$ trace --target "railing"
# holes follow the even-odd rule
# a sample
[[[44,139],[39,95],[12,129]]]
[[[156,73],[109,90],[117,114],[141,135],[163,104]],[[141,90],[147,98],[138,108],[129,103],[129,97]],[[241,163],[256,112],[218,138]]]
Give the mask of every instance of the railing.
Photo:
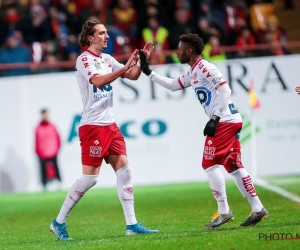
[[[24,69],[29,68],[33,69],[44,68],[53,68],[70,69],[74,67],[75,67],[75,61],[58,61],[54,63],[53,62],[49,63],[50,62],[41,62],[37,63],[33,62],[29,63],[18,63],[0,64],[0,71],[14,69]],[[221,48],[223,52],[228,53],[233,52],[237,52],[240,50],[254,51],[255,50],[264,50],[269,49],[273,46],[269,44],[256,44],[258,45],[246,46],[242,47],[232,46],[222,46]],[[284,47],[292,51],[292,53],[300,53],[300,41],[291,41],[293,42],[289,42],[282,44]],[[122,55],[119,55],[115,56],[116,60],[121,61],[126,61],[130,56],[130,54],[126,54]],[[166,56],[170,56],[176,52],[177,51],[169,50],[168,51],[164,51],[164,55]]]

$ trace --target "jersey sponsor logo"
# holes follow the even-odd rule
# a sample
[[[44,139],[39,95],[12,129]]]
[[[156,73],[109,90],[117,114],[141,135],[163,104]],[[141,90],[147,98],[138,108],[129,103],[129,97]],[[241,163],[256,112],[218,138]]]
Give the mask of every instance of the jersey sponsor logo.
[[[204,152],[203,156],[205,159],[206,160],[213,160],[214,158],[215,153],[216,149],[216,147],[206,146],[204,148]]]
[[[204,64],[201,62],[200,62],[198,67],[200,68],[198,69],[201,69],[203,74],[206,73],[206,78],[210,77],[211,75],[206,68],[205,66],[204,68]]]
[[[131,187],[127,187],[129,188],[125,188],[124,191],[127,193],[132,194],[133,192],[133,188]]]
[[[102,153],[102,147],[100,146],[90,146],[90,157],[101,157]]]
[[[101,69],[101,65],[100,62],[97,61],[97,59],[94,59],[94,65],[97,70]]]
[[[103,86],[99,88],[98,88],[94,85],[93,84],[93,88],[94,98],[96,99],[100,99],[110,97],[112,96],[112,86],[110,84],[106,84],[108,85]]]
[[[207,88],[203,87],[198,87],[194,89],[199,101],[200,101],[200,103],[205,105],[208,106],[210,104],[211,100],[211,90],[210,92]]]

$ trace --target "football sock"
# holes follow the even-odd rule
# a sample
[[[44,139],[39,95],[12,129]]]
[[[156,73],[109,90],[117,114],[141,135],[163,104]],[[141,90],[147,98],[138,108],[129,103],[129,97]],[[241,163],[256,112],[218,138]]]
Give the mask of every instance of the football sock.
[[[249,202],[253,212],[259,212],[262,210],[263,206],[257,194],[256,190],[254,186],[251,178],[249,174],[246,169],[242,168],[239,169],[231,173],[237,186],[244,197],[247,198],[248,202]]]
[[[66,198],[56,219],[56,221],[60,224],[65,223],[67,218],[69,214],[73,208],[79,201],[83,196],[87,190],[88,190],[97,183],[98,177],[98,175],[82,175],[72,186],[69,190]]]
[[[227,200],[226,189],[225,184],[225,180],[222,172],[218,165],[215,165],[215,166],[205,169],[205,171],[207,175],[209,184],[212,191],[212,193],[216,200],[218,205],[218,211],[222,214],[228,214],[230,209]]]
[[[118,195],[123,208],[124,213],[126,222],[126,225],[133,225],[137,223],[137,221],[135,215],[134,206],[134,202],[133,187],[131,181],[131,173],[130,169],[128,165],[127,165],[116,171]]]

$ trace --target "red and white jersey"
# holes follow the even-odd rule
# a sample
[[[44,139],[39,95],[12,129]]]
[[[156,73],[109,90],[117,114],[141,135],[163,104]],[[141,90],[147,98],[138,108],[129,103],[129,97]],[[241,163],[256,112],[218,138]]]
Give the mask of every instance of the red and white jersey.
[[[177,79],[178,83],[182,88],[186,88],[192,86],[197,96],[199,101],[204,109],[210,119],[216,111],[219,100],[219,95],[218,88],[224,84],[227,84],[221,73],[215,65],[209,62],[202,58],[199,58],[196,62],[186,74],[182,76]],[[226,122],[242,122],[241,116],[235,108],[231,100],[229,100],[226,110],[223,111],[219,121]]]
[[[124,65],[116,61],[112,56],[103,53],[99,56],[88,50],[86,50],[77,58],[76,65],[76,77],[79,87],[82,99],[83,105],[82,117],[80,122],[80,126],[88,124],[97,125],[106,125],[111,124],[115,122],[113,114],[113,92],[111,84],[108,84],[100,88],[98,88],[90,82],[92,78],[97,75],[105,75],[124,67]]]

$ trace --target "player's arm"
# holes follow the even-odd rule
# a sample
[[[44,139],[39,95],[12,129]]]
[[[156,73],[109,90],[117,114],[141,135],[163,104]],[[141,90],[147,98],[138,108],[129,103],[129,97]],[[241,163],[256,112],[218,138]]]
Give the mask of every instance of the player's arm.
[[[139,77],[141,73],[141,69],[139,63],[137,64],[129,69],[129,70],[126,71],[122,77],[132,80],[137,80]]]
[[[125,66],[111,73],[103,75],[96,75],[90,79],[90,82],[96,86],[97,88],[101,88],[101,87],[113,82],[115,80],[119,77],[123,75],[126,71],[126,70]]]
[[[126,73],[130,68],[133,62],[138,56],[138,50],[135,50],[130,57],[127,62],[124,66],[116,70],[111,73],[103,75],[96,75],[89,81],[97,87],[99,88],[113,82],[115,80],[120,76],[125,77]],[[140,67],[136,67],[134,68],[138,68]]]
[[[221,117],[227,108],[231,93],[231,90],[228,85],[224,78],[218,75],[212,78],[212,83],[217,91],[219,95],[219,96],[216,108],[214,113],[206,125],[203,132],[204,136],[208,136],[212,137],[215,136],[216,130]]]
[[[141,72],[140,60],[137,60],[140,58],[135,58],[137,59],[132,62],[132,66],[128,71],[127,70],[123,76],[125,78],[132,80],[137,80],[139,77],[142,71]],[[152,41],[150,41],[146,43],[142,50],[145,54],[148,59],[150,55],[154,48]]]
[[[144,52],[142,51],[140,51],[140,57],[141,69],[143,72],[145,74],[150,77],[151,80],[157,83],[163,87],[172,91],[176,91],[181,89],[185,87],[179,83],[177,79],[174,79],[162,76],[156,73],[149,68],[149,64],[147,60],[147,58]]]
[[[225,111],[227,108],[228,104],[231,94],[231,90],[229,86],[225,81],[224,83],[219,86],[218,86],[217,90],[219,94],[219,97],[216,109],[214,113],[214,115],[218,116],[218,117],[222,116]]]

